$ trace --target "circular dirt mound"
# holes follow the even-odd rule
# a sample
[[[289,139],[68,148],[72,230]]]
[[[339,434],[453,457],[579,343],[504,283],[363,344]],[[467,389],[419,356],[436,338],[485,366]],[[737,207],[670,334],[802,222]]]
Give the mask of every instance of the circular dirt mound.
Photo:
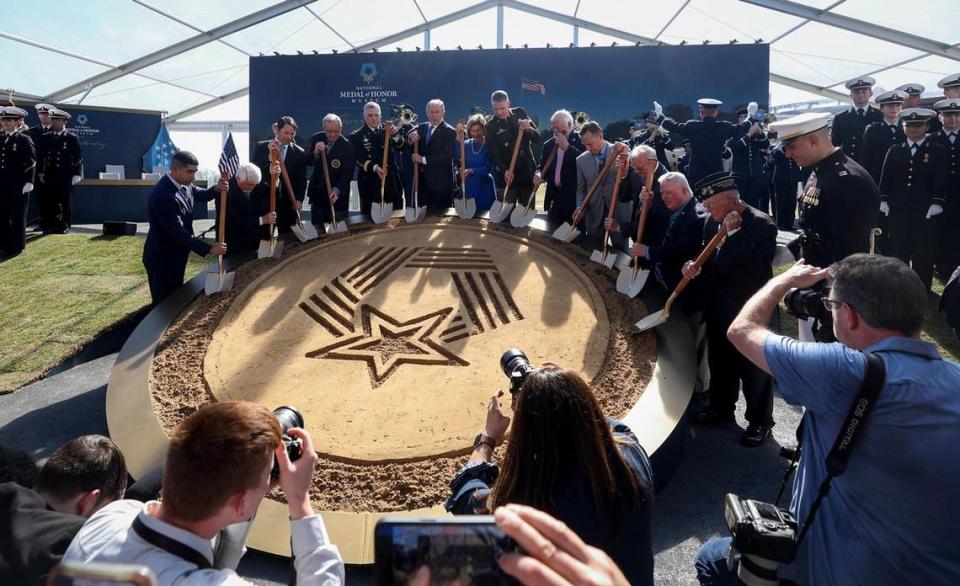
[[[156,353],[149,378],[155,410],[167,431],[202,404],[213,400],[246,399],[272,407],[290,403],[302,411],[320,457],[312,497],[321,510],[386,512],[434,506],[446,498],[450,476],[465,460],[476,433],[482,429],[489,396],[508,384],[498,365],[500,355],[511,346],[523,349],[534,363],[550,360],[580,372],[592,383],[607,414],[621,417],[635,403],[651,376],[655,356],[653,336],[624,334],[646,312],[641,303],[618,295],[613,288],[614,273],[588,261],[587,253],[528,230],[523,236],[480,222],[445,221],[441,223],[383,227],[285,249],[285,258],[254,261],[240,268],[231,294],[195,300],[168,329]]]

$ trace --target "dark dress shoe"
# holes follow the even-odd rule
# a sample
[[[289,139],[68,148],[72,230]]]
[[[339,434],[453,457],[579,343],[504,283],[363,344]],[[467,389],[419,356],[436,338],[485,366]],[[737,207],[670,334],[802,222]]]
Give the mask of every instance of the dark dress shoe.
[[[721,413],[710,407],[707,408],[695,414],[691,418],[691,422],[702,424],[731,423],[735,421],[735,417],[733,413]]]
[[[741,437],[741,445],[748,447],[757,447],[763,444],[770,435],[772,429],[772,425],[750,424]]]

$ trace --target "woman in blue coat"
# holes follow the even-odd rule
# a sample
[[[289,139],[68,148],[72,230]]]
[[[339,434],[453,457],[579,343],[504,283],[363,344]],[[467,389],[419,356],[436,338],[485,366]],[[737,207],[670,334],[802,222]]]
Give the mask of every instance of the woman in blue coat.
[[[486,121],[482,115],[478,114],[470,117],[467,123],[467,133],[472,137],[466,140],[465,149],[466,196],[475,198],[477,211],[488,210],[492,205],[495,195],[495,185],[491,170],[491,162],[489,150],[485,142],[485,127]]]

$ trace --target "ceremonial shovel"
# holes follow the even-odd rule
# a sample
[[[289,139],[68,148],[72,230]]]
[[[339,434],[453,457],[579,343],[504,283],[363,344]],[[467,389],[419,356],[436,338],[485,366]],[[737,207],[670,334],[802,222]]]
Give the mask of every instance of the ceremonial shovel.
[[[349,231],[345,221],[337,221],[335,208],[333,203],[330,203],[331,222],[325,226],[326,232],[330,234],[344,233]],[[327,195],[329,200],[329,196],[332,191],[326,154],[326,149],[321,151],[321,160],[323,167],[323,172]]]
[[[535,197],[538,187],[534,187],[529,196],[527,204],[522,208],[516,206],[511,215],[511,225],[516,228],[520,228],[528,226],[536,216],[536,211],[534,207]],[[542,178],[546,170],[553,162],[558,149],[554,148],[541,170],[541,176]]]
[[[412,207],[408,206],[405,210],[405,222],[412,223],[421,221],[425,218],[426,212],[426,206],[419,206],[419,199],[418,195],[419,187],[419,163],[414,162],[413,187],[413,198]],[[414,145],[414,155],[418,155],[419,139]]]
[[[556,230],[552,233],[553,238],[569,243],[578,237],[581,232],[575,228],[579,221],[578,216],[582,216],[592,197],[601,183],[608,174],[618,153],[609,156],[603,168],[598,176],[593,183],[584,200],[575,212],[573,218],[570,223],[565,222]]]
[[[281,175],[290,199],[291,207],[296,217],[296,223],[291,226],[291,230],[295,236],[301,243],[317,239],[319,236],[314,225],[311,223],[304,224],[297,208],[297,200],[291,182],[287,173],[283,159],[278,157],[280,163]]]
[[[234,272],[225,272],[224,263],[224,257],[222,254],[218,256],[218,272],[208,272],[205,284],[205,292],[208,297],[216,293],[231,291],[234,281]],[[217,240],[221,243],[225,241],[225,227],[228,189],[221,189],[220,194],[220,208],[218,220]],[[226,180],[230,177],[226,171],[221,171],[221,179]]]
[[[381,180],[381,186],[380,203],[374,202],[371,207],[371,219],[376,224],[380,224],[384,223],[392,217],[393,211],[393,203],[385,203],[385,188],[388,169],[390,133],[393,127],[391,121],[384,124],[384,153],[381,168],[384,174]]]
[[[608,247],[610,241],[610,237],[608,232],[604,229],[603,238],[603,247],[602,251],[595,250],[591,255],[590,260],[601,264],[608,268],[613,268],[619,254],[615,251],[611,254]],[[624,160],[622,165],[618,165],[617,173],[608,212],[608,219],[612,220],[614,216],[616,209],[619,190],[625,173],[625,166],[628,161]]]
[[[503,200],[495,200],[490,210],[490,220],[495,223],[500,223],[509,216],[514,204],[508,202],[507,198],[512,181],[506,184],[503,194]],[[518,129],[518,133],[516,138],[510,165],[509,170],[511,177],[514,172],[524,133]]]
[[[258,258],[280,257],[283,249],[283,242],[278,240],[276,236],[276,226],[275,222],[271,222],[269,229],[269,240],[261,240],[258,250]],[[277,175],[271,172],[270,187],[269,195],[270,201],[269,210],[272,216],[276,211],[276,201]],[[271,151],[270,156],[271,163],[277,162],[279,155],[279,151]]]
[[[634,257],[628,266],[622,268],[617,280],[616,287],[617,291],[631,298],[635,298],[643,288],[649,275],[649,271],[640,269],[639,258]],[[642,208],[635,243],[639,245],[642,241],[649,210],[652,205],[653,172],[648,172],[645,188],[646,193],[650,195],[650,200],[642,203]]]
[[[474,198],[468,198],[466,193],[465,160],[465,126],[460,134],[460,148],[461,152],[460,163],[461,187],[461,198],[454,198],[454,204],[457,215],[462,219],[472,219],[476,213],[476,202]],[[465,120],[458,120],[458,125],[465,125]]]
[[[689,283],[690,279],[684,276],[669,297],[666,302],[663,309],[647,316],[634,324],[637,329],[636,333],[640,333],[656,327],[666,322],[670,314],[672,304]],[[723,241],[727,235],[727,231],[725,226],[721,224],[716,235],[712,238],[694,262],[693,266],[698,269],[701,267]],[[742,213],[743,208],[742,204],[738,211]]]

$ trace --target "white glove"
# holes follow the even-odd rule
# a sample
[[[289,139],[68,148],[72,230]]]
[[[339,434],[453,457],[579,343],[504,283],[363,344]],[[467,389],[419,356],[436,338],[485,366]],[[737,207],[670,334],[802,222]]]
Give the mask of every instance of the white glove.
[[[931,204],[926,215],[926,219],[930,219],[933,217],[943,213],[943,207],[938,204]]]
[[[757,102],[750,102],[747,107],[747,111],[748,119],[752,119],[754,115],[758,110],[758,106]]]
[[[33,183],[25,183],[23,189],[22,193],[27,193],[31,192],[34,188],[34,187]]]
[[[884,201],[880,203],[880,211],[883,215],[888,216],[889,216],[889,207],[888,203]]]
[[[656,101],[653,102],[655,112],[658,116],[662,116],[663,114],[663,109],[661,105]]]
[[[72,177],[71,181],[71,185],[75,185],[81,181],[82,177],[78,175]]]

